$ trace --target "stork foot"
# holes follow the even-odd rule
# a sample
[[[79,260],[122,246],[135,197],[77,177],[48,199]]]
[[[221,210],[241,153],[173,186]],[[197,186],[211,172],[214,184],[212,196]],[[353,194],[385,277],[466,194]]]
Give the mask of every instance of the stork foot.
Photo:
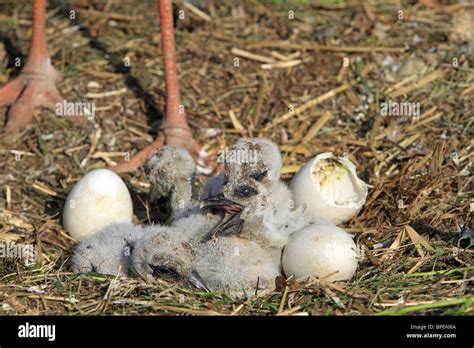
[[[54,110],[58,103],[63,103],[64,99],[61,96],[56,86],[56,81],[60,79],[60,75],[51,64],[45,64],[44,68],[31,70],[26,66],[19,76],[9,82],[0,89],[0,106],[9,105],[8,120],[4,131],[7,133],[3,137],[8,143],[16,140],[19,132],[27,126],[33,120],[35,108],[42,107]],[[81,116],[72,115],[68,117],[71,121],[84,122],[86,118]]]

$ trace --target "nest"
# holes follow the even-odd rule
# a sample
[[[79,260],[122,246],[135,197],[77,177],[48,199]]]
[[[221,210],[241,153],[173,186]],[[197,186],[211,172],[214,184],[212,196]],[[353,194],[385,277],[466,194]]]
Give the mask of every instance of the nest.
[[[77,276],[67,272],[67,255],[74,242],[61,227],[61,213],[67,193],[85,172],[119,162],[152,141],[166,105],[157,9],[153,2],[104,4],[77,0],[69,2],[76,15],[71,22],[64,7],[48,7],[48,43],[52,61],[64,77],[58,86],[66,100],[96,103],[96,116],[85,126],[74,124],[48,110],[37,110],[34,123],[24,131],[18,143],[0,145],[0,243],[37,246],[37,262],[26,266],[21,258],[0,258],[0,314],[187,314],[198,315],[237,314],[241,315],[472,314],[473,249],[459,247],[460,225],[469,228],[472,194],[472,161],[473,41],[457,34],[465,20],[458,20],[456,7],[429,9],[415,2],[403,2],[402,19],[397,18],[400,2],[323,4],[315,1],[224,2],[213,1],[199,12],[193,5],[177,3],[177,19],[181,9],[186,16],[177,20],[176,33],[178,70],[182,100],[194,135],[214,159],[240,137],[267,137],[279,144],[283,157],[283,179],[289,179],[313,155],[326,151],[348,156],[370,187],[368,199],[361,213],[344,227],[355,236],[365,255],[353,280],[331,284],[312,279],[294,280],[276,279],[276,290],[259,293],[254,298],[235,302],[222,293],[196,293],[167,281],[151,286],[138,281],[91,274]],[[0,45],[0,85],[15,74],[14,57],[28,54],[32,10],[30,2],[0,5],[3,41]],[[157,219],[157,210],[147,204],[146,196],[149,185],[142,170],[123,176],[134,198],[135,223],[149,224]],[[380,113],[381,102],[414,103],[420,110],[385,116]],[[0,107],[2,124],[7,110]]]

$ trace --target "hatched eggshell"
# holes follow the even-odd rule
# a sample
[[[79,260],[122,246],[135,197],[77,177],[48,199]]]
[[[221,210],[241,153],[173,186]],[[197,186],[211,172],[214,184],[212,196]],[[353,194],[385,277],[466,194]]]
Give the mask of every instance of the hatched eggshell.
[[[346,222],[358,214],[366,200],[368,192],[367,184],[359,178],[358,178],[354,164],[344,157],[336,157],[332,153],[328,152],[316,156],[307,162],[297,173],[294,177],[290,185],[293,195],[295,206],[299,207],[305,204],[307,213],[314,217],[321,218],[331,223],[338,224]]]
[[[290,237],[283,251],[282,260],[282,264],[284,272],[287,277],[293,275],[297,278],[311,276],[323,278],[327,281],[347,280],[353,277],[357,268],[359,253],[351,235],[346,232],[342,229],[332,224],[320,223],[322,224],[312,224],[294,232]]]
[[[106,169],[98,169],[90,171],[86,174],[78,181],[69,194],[67,198],[63,213],[63,224],[65,229],[74,239],[79,240],[86,236],[91,235],[110,223],[121,222],[132,222],[133,214],[133,208],[130,194],[125,184],[119,176],[110,170]]]

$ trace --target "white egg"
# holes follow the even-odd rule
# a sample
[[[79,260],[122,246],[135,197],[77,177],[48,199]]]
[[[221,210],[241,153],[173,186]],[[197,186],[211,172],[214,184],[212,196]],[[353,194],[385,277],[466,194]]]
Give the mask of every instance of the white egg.
[[[335,157],[331,152],[320,154],[309,161],[302,167],[294,177],[290,186],[293,192],[293,197],[296,208],[305,204],[307,213],[314,217],[321,218],[331,223],[338,224],[348,221],[353,217],[358,214],[366,200],[368,191],[366,183],[358,178],[354,164],[344,157]]]
[[[353,240],[351,235],[346,232],[342,229],[332,224],[320,223],[322,224],[313,224],[303,228],[293,233],[290,237],[283,251],[282,260],[282,264],[284,272],[287,277],[293,275],[298,278],[310,276],[322,278],[327,281],[348,280],[354,276],[357,266],[359,257],[359,253],[356,245]]]
[[[79,240],[84,237],[93,234],[108,224],[116,222],[132,222],[133,214],[133,208],[130,194],[125,184],[119,176],[110,170],[106,169],[97,169],[89,172],[80,179],[73,188],[67,197],[63,213],[63,224],[65,229],[74,239]]]

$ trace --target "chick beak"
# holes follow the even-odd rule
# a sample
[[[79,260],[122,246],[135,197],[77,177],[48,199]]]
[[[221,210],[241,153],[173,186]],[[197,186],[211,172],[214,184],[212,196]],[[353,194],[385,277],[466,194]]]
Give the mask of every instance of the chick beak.
[[[244,220],[239,217],[244,209],[242,205],[231,200],[225,198],[224,193],[219,194],[208,198],[204,202],[203,209],[209,209],[214,210],[223,214],[222,220],[210,231],[202,238],[201,242],[206,242],[212,239],[219,234],[224,235],[237,234],[241,231]]]
[[[189,276],[187,280],[190,285],[200,290],[207,292],[211,292],[211,291],[204,282],[200,275],[195,271],[192,271],[190,276]]]

